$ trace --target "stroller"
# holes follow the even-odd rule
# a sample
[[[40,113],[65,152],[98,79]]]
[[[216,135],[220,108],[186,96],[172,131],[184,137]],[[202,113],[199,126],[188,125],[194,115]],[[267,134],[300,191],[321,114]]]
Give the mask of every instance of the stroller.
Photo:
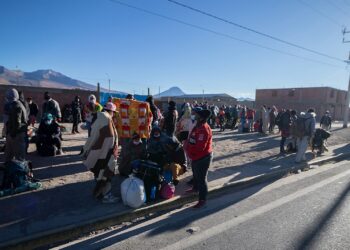
[[[316,129],[316,130],[314,138],[311,144],[312,153],[316,156],[315,150],[316,151],[317,149],[317,154],[319,155],[323,153],[325,152],[323,151],[328,151],[327,144],[327,140],[331,135],[329,132],[321,128]]]

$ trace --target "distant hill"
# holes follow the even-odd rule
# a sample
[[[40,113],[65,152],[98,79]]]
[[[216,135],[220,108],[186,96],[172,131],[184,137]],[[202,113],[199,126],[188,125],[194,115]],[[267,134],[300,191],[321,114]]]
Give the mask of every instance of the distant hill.
[[[5,66],[0,66],[0,85],[18,85],[23,86],[44,87],[51,88],[74,89],[90,90],[94,91],[96,90],[96,86],[79,80],[73,79],[63,74],[50,69],[46,70],[39,70],[31,72],[26,72],[15,70],[10,70],[4,67]],[[110,91],[116,93],[125,94],[124,92]],[[107,89],[101,89],[101,91],[107,92]]]
[[[241,102],[244,101],[255,101],[255,100],[251,98],[247,98],[239,97],[241,98],[237,98],[237,101]]]
[[[169,89],[165,91],[160,93],[160,94],[153,96],[156,98],[164,97],[168,97],[181,96],[186,94],[178,87],[173,87],[169,88]]]

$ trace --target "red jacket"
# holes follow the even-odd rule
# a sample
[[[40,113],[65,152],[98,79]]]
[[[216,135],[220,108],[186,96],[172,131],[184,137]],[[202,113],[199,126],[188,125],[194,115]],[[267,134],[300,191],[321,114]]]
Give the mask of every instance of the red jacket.
[[[191,160],[195,161],[200,159],[208,155],[212,152],[212,131],[210,127],[207,123],[204,123],[194,127],[190,133],[186,149],[187,153],[187,154]]]

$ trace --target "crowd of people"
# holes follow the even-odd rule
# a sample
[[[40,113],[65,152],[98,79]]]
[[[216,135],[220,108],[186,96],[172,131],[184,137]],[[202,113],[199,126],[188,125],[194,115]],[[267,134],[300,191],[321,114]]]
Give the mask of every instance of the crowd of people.
[[[90,95],[85,106],[77,95],[71,105],[73,121],[71,134],[80,133],[79,127],[88,130],[88,138],[81,152],[83,163],[94,175],[96,183],[93,193],[94,197],[106,203],[112,203],[118,200],[111,192],[111,184],[113,176],[118,173],[126,178],[133,173],[149,168],[157,168],[157,173],[166,179],[166,175],[172,176],[168,182],[175,186],[179,183],[179,177],[191,168],[194,177],[187,183],[190,187],[187,192],[198,192],[198,202],[194,208],[203,207],[206,203],[208,189],[207,178],[208,170],[213,158],[212,137],[212,129],[219,128],[221,132],[226,129],[237,130],[243,133],[256,132],[263,134],[274,134],[277,128],[281,134],[280,153],[296,152],[296,162],[306,161],[305,154],[308,144],[312,144],[314,149],[327,150],[326,141],[332,124],[332,120],[328,110],[320,120],[320,129],[316,129],[315,110],[311,108],[305,113],[298,114],[295,110],[284,109],[278,110],[274,106],[270,108],[263,105],[259,111],[240,105],[218,107],[207,103],[183,103],[179,108],[174,101],[170,101],[166,111],[162,112],[155,104],[152,95],[146,99],[151,113],[151,119],[148,124],[150,133],[147,138],[142,138],[135,130],[129,138],[121,138],[116,127],[118,111],[112,97],[103,106],[99,103],[94,95]],[[62,147],[62,128],[60,124],[62,117],[59,103],[51,97],[50,93],[45,92],[41,111],[31,98],[25,100],[24,93],[19,92],[15,89],[9,89],[6,94],[6,102],[4,106],[4,124],[3,135],[6,139],[5,156],[5,165],[14,160],[19,161],[25,161],[29,142],[28,128],[34,127],[39,114],[41,114],[39,127],[35,130],[35,136],[31,140],[36,143],[37,152],[43,156],[53,156],[63,154]],[[147,184],[145,179],[145,186],[148,198],[156,184]],[[134,100],[132,95],[128,95],[125,99]],[[287,139],[291,141],[286,146]],[[79,125],[84,121],[83,127]],[[143,177],[148,173],[143,172]]]

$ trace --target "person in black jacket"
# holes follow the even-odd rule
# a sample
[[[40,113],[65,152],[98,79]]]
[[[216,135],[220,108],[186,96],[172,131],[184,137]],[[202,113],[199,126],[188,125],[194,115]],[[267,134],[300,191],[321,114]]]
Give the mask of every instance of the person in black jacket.
[[[147,97],[146,102],[148,102],[150,104],[150,108],[152,113],[153,118],[152,123],[152,127],[156,125],[157,127],[160,119],[160,117],[158,115],[158,108],[154,103],[153,95],[152,97],[151,95]]]
[[[35,103],[33,101],[31,97],[30,97],[28,98],[27,99],[27,103],[28,101],[30,111],[29,116],[29,126],[30,124],[33,128],[34,127],[39,110],[38,105]]]
[[[81,101],[79,96],[76,96],[74,101],[73,101],[71,105],[73,118],[72,134],[79,133],[78,128],[79,124],[82,120],[82,116],[81,114],[82,110],[82,106]]]
[[[292,123],[291,114],[289,109],[287,109],[287,110],[280,114],[279,120],[278,121],[278,125],[280,129],[281,133],[280,149],[280,153],[282,154],[286,153],[285,147],[284,147],[286,140],[290,135],[290,127]]]
[[[9,162],[15,158],[16,160],[23,161],[25,160],[26,148],[26,144],[25,139],[27,135],[27,118],[28,116],[25,108],[19,100],[19,95],[16,89],[9,89],[6,93],[6,97],[7,101],[6,106],[6,110],[8,117],[6,124],[6,135],[5,158],[5,163]]]
[[[60,131],[60,127],[54,118],[52,114],[48,113],[45,113],[38,129],[37,134],[36,144],[37,150],[39,154],[44,156],[51,155],[55,155],[55,154],[59,155],[63,154],[63,152],[61,146]],[[56,148],[56,152],[48,152],[48,148],[53,148],[54,145]]]
[[[178,113],[176,109],[176,104],[174,101],[170,101],[169,103],[168,110],[165,115],[164,117],[164,121],[162,129],[167,135],[171,137],[174,136],[175,132],[176,124],[178,117]]]

